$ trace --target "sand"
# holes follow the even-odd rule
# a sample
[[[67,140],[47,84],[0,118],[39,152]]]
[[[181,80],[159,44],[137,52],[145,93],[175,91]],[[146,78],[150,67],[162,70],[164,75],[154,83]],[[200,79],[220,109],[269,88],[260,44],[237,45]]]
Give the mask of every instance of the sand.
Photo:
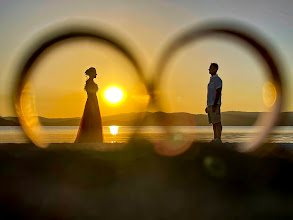
[[[46,149],[38,148],[32,144],[0,144],[1,178],[0,185],[1,215],[25,219],[86,219],[90,218],[97,219],[252,219],[293,219],[293,179],[292,174],[293,166],[292,159],[291,144],[266,144],[256,152],[247,154],[236,152],[233,144],[213,145],[202,143],[195,143],[184,153],[174,157],[158,155],[150,143],[146,142],[138,142],[125,146],[121,144],[54,144]]]

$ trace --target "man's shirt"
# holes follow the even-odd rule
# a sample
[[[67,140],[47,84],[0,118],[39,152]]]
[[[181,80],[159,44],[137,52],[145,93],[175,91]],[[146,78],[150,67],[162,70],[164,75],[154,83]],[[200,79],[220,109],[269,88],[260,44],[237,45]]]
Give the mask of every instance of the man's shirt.
[[[210,81],[208,85],[207,100],[207,105],[209,106],[214,105],[214,103],[216,96],[216,91],[218,88],[222,88],[222,81],[220,77],[216,74],[210,77]],[[217,103],[217,104],[221,105],[221,94]]]

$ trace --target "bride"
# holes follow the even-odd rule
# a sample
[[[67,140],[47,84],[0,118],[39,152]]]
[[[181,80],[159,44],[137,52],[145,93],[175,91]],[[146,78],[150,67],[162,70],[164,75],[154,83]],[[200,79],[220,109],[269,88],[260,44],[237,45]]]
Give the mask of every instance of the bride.
[[[85,71],[85,74],[90,77],[89,78],[86,82],[85,86],[85,90],[87,93],[87,100],[85,106],[84,112],[81,120],[77,136],[75,142],[76,143],[90,143],[103,142],[102,124],[99,106],[97,96],[96,94],[98,90],[98,86],[94,81],[94,77],[95,79],[97,75],[96,73],[96,69],[93,67],[91,67]]]

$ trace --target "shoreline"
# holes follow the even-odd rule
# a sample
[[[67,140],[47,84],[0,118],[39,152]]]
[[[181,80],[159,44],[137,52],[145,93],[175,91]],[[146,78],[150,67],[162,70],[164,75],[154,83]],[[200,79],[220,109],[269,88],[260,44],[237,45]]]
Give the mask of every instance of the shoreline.
[[[0,143],[0,150],[9,149],[22,149],[18,147],[23,147],[23,149],[29,148],[33,149],[48,150],[48,149],[53,150],[63,149],[74,150],[99,150],[103,151],[122,150],[128,148],[132,148],[137,146],[135,145],[148,145],[148,147],[153,147],[155,146],[153,142],[146,140],[137,140],[132,142],[118,143],[52,143],[48,144],[48,146],[43,148],[39,147],[32,143]],[[208,142],[192,142],[191,145],[196,147],[201,146],[212,146],[225,147],[227,146],[233,148],[239,144],[246,143],[244,142],[224,142],[220,144],[212,144]],[[274,142],[270,143],[264,143],[258,148],[265,147],[278,147],[285,148],[289,150],[293,150],[293,143],[277,143]]]

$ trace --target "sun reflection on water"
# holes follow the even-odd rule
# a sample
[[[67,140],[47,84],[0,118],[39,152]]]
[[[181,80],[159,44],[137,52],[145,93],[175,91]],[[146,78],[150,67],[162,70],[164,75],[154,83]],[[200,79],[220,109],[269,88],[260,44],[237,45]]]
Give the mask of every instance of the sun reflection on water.
[[[110,132],[112,135],[117,135],[119,130],[119,126],[109,126]]]

